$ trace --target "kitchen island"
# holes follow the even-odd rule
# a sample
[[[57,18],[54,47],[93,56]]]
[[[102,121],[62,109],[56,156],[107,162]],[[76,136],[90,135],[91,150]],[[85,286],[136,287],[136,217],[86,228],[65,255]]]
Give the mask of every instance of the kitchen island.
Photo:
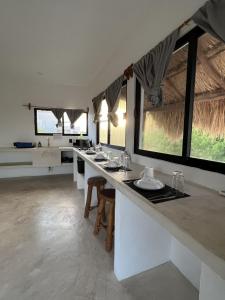
[[[84,184],[90,176],[101,175],[107,179],[108,184],[116,189],[115,234],[114,271],[119,281],[122,280],[171,260],[192,283],[200,292],[199,299],[203,300],[216,299],[220,300],[224,299],[225,291],[225,198],[214,191],[189,183],[185,183],[185,192],[191,196],[189,197],[157,204],[152,203],[132,189],[123,182],[125,180],[138,178],[143,167],[136,164],[131,165],[132,171],[124,172],[109,172],[104,169],[101,163],[96,163],[92,156],[85,154],[85,152],[74,149],[74,157],[79,156],[85,161],[85,167]],[[165,183],[170,184],[171,179],[170,176],[156,172],[155,176]],[[86,183],[83,188],[86,190]],[[95,196],[92,201],[96,201]]]

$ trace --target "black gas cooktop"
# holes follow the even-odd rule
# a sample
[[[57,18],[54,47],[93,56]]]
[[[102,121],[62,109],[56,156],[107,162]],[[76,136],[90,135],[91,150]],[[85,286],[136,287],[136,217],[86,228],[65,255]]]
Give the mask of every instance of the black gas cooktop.
[[[124,183],[137,192],[143,196],[148,200],[153,203],[156,204],[168,201],[176,200],[177,199],[184,198],[190,196],[190,195],[181,192],[167,185],[165,185],[165,187],[159,190],[144,190],[139,188],[134,185],[134,181],[138,180],[136,179],[132,179],[134,180],[125,180]]]

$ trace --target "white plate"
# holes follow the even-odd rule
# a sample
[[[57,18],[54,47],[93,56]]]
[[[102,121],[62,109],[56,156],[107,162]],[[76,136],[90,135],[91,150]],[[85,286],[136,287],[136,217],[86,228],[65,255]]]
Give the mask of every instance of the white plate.
[[[160,181],[156,179],[153,179],[146,181],[140,179],[135,181],[134,180],[134,185],[139,188],[147,190],[159,190],[165,187],[165,184]]]
[[[87,154],[96,154],[96,152],[91,150],[87,150],[86,153]]]
[[[107,158],[103,155],[96,155],[96,157],[94,158],[101,160],[101,159],[105,159]]]
[[[106,166],[104,167],[111,169],[116,169],[122,167],[118,165],[112,165],[109,163],[107,163],[103,165]]]

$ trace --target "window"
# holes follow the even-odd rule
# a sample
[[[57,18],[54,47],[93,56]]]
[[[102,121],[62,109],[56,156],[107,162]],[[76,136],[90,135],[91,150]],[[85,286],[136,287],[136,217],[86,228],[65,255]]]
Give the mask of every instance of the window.
[[[126,119],[126,107],[127,91],[127,87],[125,83],[124,82],[123,88],[122,86],[118,107],[116,113],[118,117],[118,126],[114,127],[110,121],[109,123],[108,116],[108,108],[106,100],[103,100],[102,102],[100,114],[100,120],[97,127],[97,138],[98,142],[117,148],[124,148],[125,146],[125,141]]]
[[[170,62],[167,71],[163,84],[164,100],[164,106],[156,108],[151,107],[147,98],[139,83],[136,84],[136,107],[135,140],[134,149],[135,153],[165,160],[197,167],[208,170],[225,173],[225,71],[225,44],[197,27],[190,32],[178,41]]]
[[[222,42],[217,40],[207,33],[198,38],[196,73],[194,102],[191,145],[191,157],[215,161],[225,162],[225,76],[224,78],[225,70],[225,44]]]
[[[172,154],[181,156],[182,154],[183,135],[184,123],[184,108],[186,88],[187,59],[188,53],[188,44],[187,44],[177,50],[173,55],[169,65],[167,71],[163,84],[163,89],[165,101],[164,100],[165,106],[158,108],[151,107],[147,97],[142,88],[141,97],[141,116],[140,139],[139,145],[141,149],[149,151]],[[178,72],[177,71],[182,63],[182,73]]]
[[[63,116],[63,131],[64,135],[81,135],[79,134],[87,135],[87,129],[88,119],[87,121],[88,116],[87,113],[82,113],[80,117],[78,118],[74,124],[74,128],[71,128],[71,124],[68,117],[66,111]]]
[[[56,125],[58,122],[51,110],[49,110],[35,109],[35,117],[36,115],[35,122],[35,129],[36,134],[41,135],[50,135],[58,133],[62,133],[62,127],[58,127],[57,129]]]
[[[126,104],[127,94],[127,90],[126,86],[123,86],[121,90],[121,93],[118,108],[116,113],[118,117],[118,126],[116,127],[113,126],[111,122],[110,124],[110,144],[117,146],[120,146],[125,147],[125,141],[126,121]]]
[[[106,101],[107,100],[103,100],[101,106],[100,116],[99,129],[99,142],[107,144],[108,142],[108,107]]]
[[[71,130],[70,123],[67,113],[64,113],[62,119],[61,118],[62,123],[62,127],[55,127],[58,122],[56,118],[50,109],[41,109],[35,108],[34,110],[35,130],[35,134],[38,135],[51,135],[59,133],[63,135],[69,135],[67,136],[78,135],[82,134],[87,136],[88,132],[88,113],[82,113],[82,114],[74,124],[74,128],[72,129]]]

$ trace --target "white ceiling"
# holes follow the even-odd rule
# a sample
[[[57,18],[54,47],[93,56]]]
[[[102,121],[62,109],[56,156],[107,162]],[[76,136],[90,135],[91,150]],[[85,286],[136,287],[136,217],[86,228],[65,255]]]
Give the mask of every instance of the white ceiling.
[[[160,1],[148,0],[0,0],[0,76],[6,75],[28,79],[37,80],[41,78],[47,82],[58,84],[81,86],[86,86],[94,79],[107,63],[112,55],[140,23],[148,16],[149,16],[153,6]]]

